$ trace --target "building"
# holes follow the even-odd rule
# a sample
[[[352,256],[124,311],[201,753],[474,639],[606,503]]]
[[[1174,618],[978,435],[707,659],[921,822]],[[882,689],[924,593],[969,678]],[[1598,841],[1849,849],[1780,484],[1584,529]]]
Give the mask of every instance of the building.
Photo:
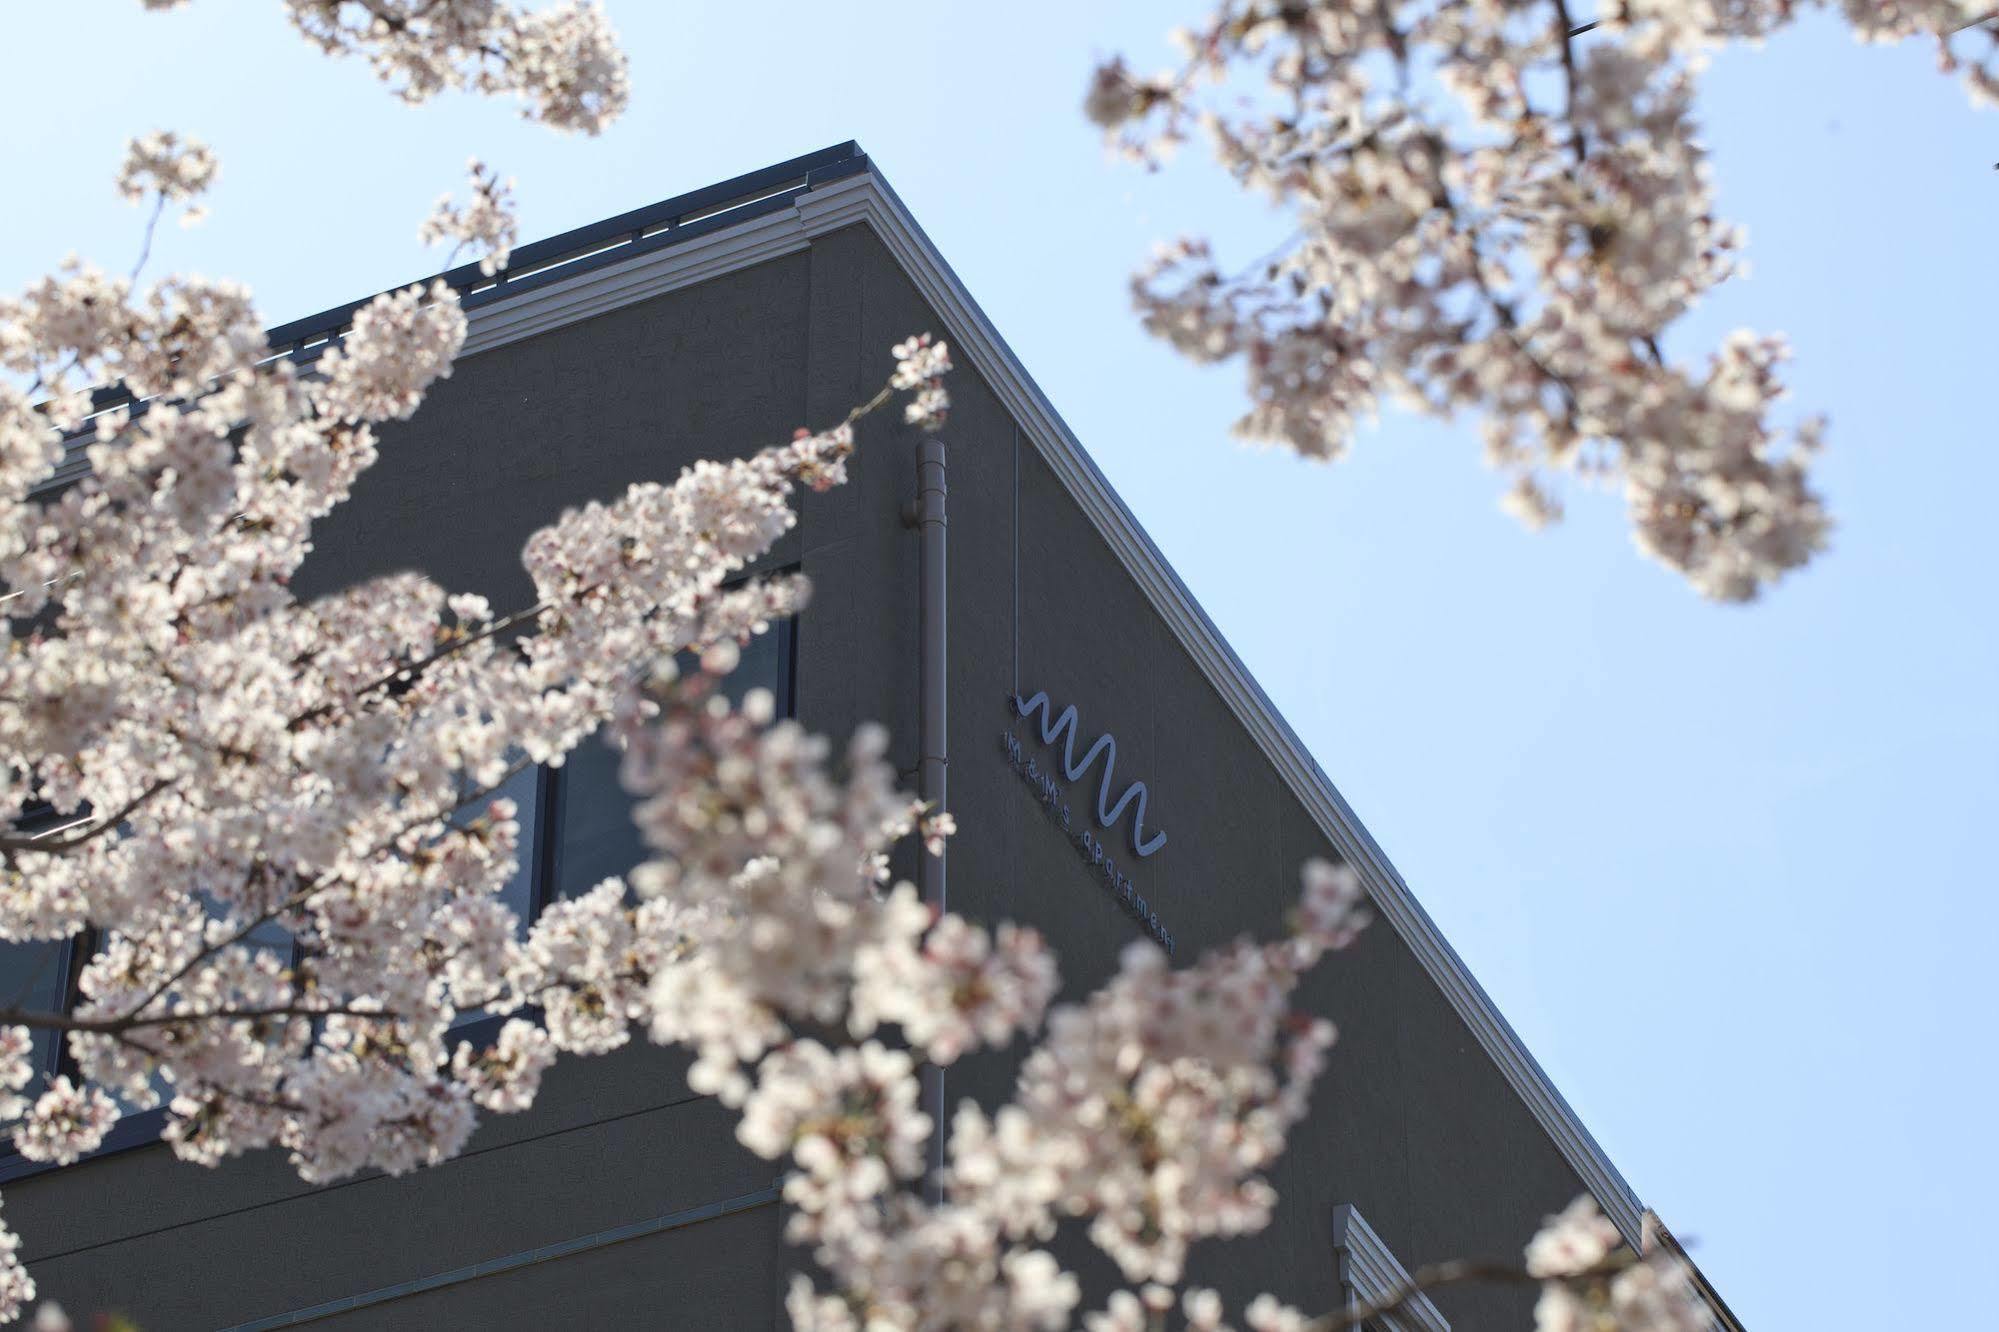
[[[520,543],[562,508],[834,420],[881,382],[892,341],[928,328],[953,344],[945,677],[950,803],[962,826],[951,853],[950,906],[978,920],[1027,920],[1052,938],[1073,993],[1095,984],[1130,939],[1148,932],[1186,956],[1245,931],[1276,932],[1307,856],[1337,854],[1362,872],[1382,919],[1353,949],[1318,968],[1301,1002],[1340,1021],[1344,1037],[1280,1171],[1277,1222],[1262,1236],[1198,1249],[1190,1277],[1241,1297],[1267,1288],[1306,1308],[1384,1294],[1400,1269],[1454,1256],[1513,1259],[1542,1217],[1586,1190],[1635,1242],[1642,1206],[862,152],[850,142],[519,249],[499,282],[458,269],[472,323],[463,359],[414,421],[385,433],[382,459],[320,532],[300,593],[408,566],[507,606],[526,603]],[[44,1292],[74,1309],[127,1309],[146,1328],[654,1326],[751,1329],[782,1325],[782,1289],[804,1257],[784,1248],[774,1167],[735,1145],[732,1115],[686,1089],[681,1057],[648,1046],[557,1068],[531,1114],[487,1120],[461,1158],[414,1176],[304,1186],[274,1152],[201,1173],[157,1145],[158,1114],[131,1116],[96,1157],[59,1170],[0,1160],[8,1213]],[[840,737],[866,718],[886,721],[912,778],[921,758],[922,543],[904,515],[917,490],[917,437],[894,422],[869,422],[848,486],[803,499],[801,521],[767,563],[804,569],[817,589],[807,614],[761,641],[742,673],[770,685],[806,725]],[[524,908],[624,869],[638,857],[607,762],[593,749],[557,773],[530,774],[536,850],[514,887]],[[1393,1325],[1431,1332],[1527,1325],[1531,1291],[1465,1288],[1417,1305]],[[1068,780],[1054,726],[1074,707],[1076,751],[1114,736],[1117,788],[1142,781],[1143,798],[1099,805],[1100,768]],[[272,331],[274,347],[307,358],[352,315],[350,305]],[[954,1067],[946,1097],[998,1094],[1010,1077],[1004,1058]]]

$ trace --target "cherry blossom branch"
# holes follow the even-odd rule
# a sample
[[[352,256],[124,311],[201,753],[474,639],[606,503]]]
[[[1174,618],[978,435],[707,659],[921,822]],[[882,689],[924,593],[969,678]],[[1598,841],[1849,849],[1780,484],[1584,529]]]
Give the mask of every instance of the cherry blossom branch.
[[[0,835],[0,853],[31,852],[52,855],[62,855],[74,850],[117,828],[134,813],[173,785],[170,779],[157,779],[115,813],[80,833],[62,839],[42,840]]]
[[[1545,382],[1555,387],[1561,395],[1569,422],[1574,426],[1579,408],[1577,389],[1570,380],[1547,364],[1519,332],[1519,316],[1514,303],[1501,296],[1494,288],[1486,272],[1487,259],[1479,228],[1467,218],[1447,185],[1440,180],[1436,185],[1436,201],[1464,237],[1470,254],[1469,271],[1475,288],[1490,310],[1506,340]],[[1444,145],[1438,141],[1435,146],[1439,153],[1444,152]]]
[[[455,1007],[461,1012],[474,1012],[504,1000],[517,999],[522,1007],[533,1006],[549,995],[562,990],[601,985],[607,980],[615,984],[645,985],[651,978],[652,972],[638,969],[625,969],[586,979],[566,975],[554,977],[526,991],[498,990],[476,998],[454,998]],[[690,947],[682,947],[663,956],[662,961],[671,963],[685,960],[692,951]]]
[[[1408,1278],[1376,1301],[1319,1316],[1304,1327],[1300,1332],[1351,1332],[1385,1316],[1398,1312],[1420,1295],[1439,1288],[1464,1284],[1541,1285],[1553,1280],[1571,1283],[1584,1283],[1604,1279],[1626,1271],[1640,1261],[1627,1250],[1619,1250],[1601,1262],[1558,1278],[1531,1272],[1521,1265],[1469,1260],[1451,1260],[1418,1268]]]
[[[1586,22],[1573,0],[1537,5],[1432,5],[1402,0],[1353,7],[1317,0],[1246,6],[1223,0],[1180,43],[1185,64],[1146,78],[1115,58],[1097,66],[1083,108],[1119,153],[1155,167],[1198,126],[1226,176],[1290,216],[1306,239],[1262,281],[1223,278],[1206,241],[1184,241],[1136,275],[1133,301],[1146,328],[1198,363],[1240,362],[1249,404],[1232,433],[1334,460],[1389,399],[1440,419],[1477,418],[1488,463],[1512,475],[1502,505],[1533,528],[1561,515],[1546,481],[1573,472],[1622,497],[1638,548],[1714,600],[1751,601],[1827,546],[1832,522],[1813,478],[1824,422],[1784,406],[1785,341],[1771,334],[1733,333],[1702,364],[1669,364],[1663,338],[1704,295],[1740,271],[1741,232],[1718,217],[1711,159],[1697,118],[1699,77],[1712,47],[1764,40],[1812,8],[1834,9],[1869,43],[1933,37],[1976,103],[1999,104],[1999,49],[1953,50],[1953,35],[1999,18],[1988,6],[1936,0],[1870,5],[1744,0],[1599,6]],[[1440,224],[1439,181],[1450,184],[1452,226]]]
[[[529,103],[523,114],[556,129],[598,133],[621,114],[629,101],[627,61],[596,4],[569,4],[534,14],[491,0],[422,0],[418,3],[377,0],[294,0],[287,6],[294,28],[327,54],[362,55],[403,100],[417,104],[448,88],[517,95]],[[353,23],[344,12],[350,3],[364,18]]]
[[[1577,33],[1569,11],[1568,0],[1553,0],[1556,18],[1556,37],[1565,83],[1565,106],[1563,118],[1569,122],[1569,142],[1578,166],[1588,159],[1582,121],[1575,116],[1578,78],[1572,42]]]
[[[295,716],[287,728],[296,730],[335,712],[340,705],[352,703],[380,690],[411,687],[425,670],[475,645],[516,628],[553,608],[553,604],[545,601],[492,621],[477,631],[455,636],[444,646],[423,657],[401,665],[353,689],[341,700],[324,703]],[[596,584],[583,590],[579,597],[594,591],[603,584]]]
[[[128,283],[136,283],[149,257],[158,223],[168,202],[167,194],[162,191],[157,193],[154,204],[144,228],[140,250],[128,277]]]
[[[494,620],[474,633],[459,636],[423,658],[404,664],[353,690],[346,701],[352,701],[384,689],[411,686],[424,671],[475,644],[511,630],[556,608],[555,603],[544,601]],[[870,398],[850,409],[842,419],[841,425],[850,425],[868,416],[893,400],[898,390],[892,382],[885,385]],[[328,703],[298,715],[290,725],[295,729],[332,712],[336,705]],[[573,595],[574,600],[584,600],[607,585],[601,581],[581,587]]]
[[[81,1018],[72,1014],[13,1008],[0,1009],[0,1025],[14,1025],[37,1029],[109,1035],[147,1028],[193,1026],[208,1022],[245,1021],[277,1017],[321,1017],[339,1015],[396,1021],[398,1014],[378,1008],[347,1005],[317,1005],[297,1003],[276,1006],[149,1015],[134,1014],[110,1018]],[[157,1058],[159,1051],[148,1051]]]
[[[225,940],[204,946],[151,991],[132,1011],[141,1012],[159,999],[203,961],[245,941],[258,929],[286,913],[304,906],[315,896],[340,881],[341,875],[328,872],[297,893],[273,906],[245,924]],[[451,808],[407,822],[393,834],[377,843],[363,858],[384,852],[409,833],[491,796],[530,765],[524,760],[512,766],[499,781],[462,799]]]

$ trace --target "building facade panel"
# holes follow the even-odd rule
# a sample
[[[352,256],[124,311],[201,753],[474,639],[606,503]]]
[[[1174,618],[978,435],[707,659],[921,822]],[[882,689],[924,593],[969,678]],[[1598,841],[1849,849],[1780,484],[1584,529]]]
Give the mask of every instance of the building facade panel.
[[[785,1271],[778,1259],[781,1221],[777,1204],[769,1203],[650,1235],[406,1294],[392,1293],[351,1312],[332,1314],[310,1325],[332,1332],[398,1332],[402,1329],[593,1328],[660,1327],[760,1331],[784,1326],[780,1303]]]
[[[9,1213],[31,1238],[25,1254],[46,1294],[75,1309],[116,1308],[139,1314],[146,1332],[234,1326],[282,1316],[355,1295],[772,1189],[777,1171],[734,1143],[732,1114],[685,1088],[685,1059],[650,1048],[569,1065],[552,1075],[541,1103],[525,1115],[486,1121],[462,1155],[429,1170],[394,1178],[372,1173],[318,1188],[301,1185],[278,1153],[266,1153],[208,1172],[176,1162],[160,1147],[140,1149],[15,1184],[8,1191]],[[89,1215],[85,1225],[62,1226],[63,1215]],[[757,1261],[767,1266],[777,1260],[775,1241]],[[175,1217],[158,1214],[161,1202],[177,1204]]]

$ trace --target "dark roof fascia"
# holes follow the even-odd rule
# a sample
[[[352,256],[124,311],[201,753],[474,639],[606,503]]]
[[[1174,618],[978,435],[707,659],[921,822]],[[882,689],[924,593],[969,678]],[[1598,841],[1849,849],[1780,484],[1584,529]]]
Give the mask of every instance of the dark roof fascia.
[[[486,275],[474,261],[269,328],[266,335],[271,354],[312,361],[350,326],[355,312],[382,294],[441,281],[459,292],[463,309],[473,310],[600,267],[622,262],[785,207],[813,187],[869,170],[869,160],[852,139],[515,248],[504,270]],[[93,410],[100,411],[135,400],[121,384],[93,391]],[[87,423],[77,434],[89,434]]]

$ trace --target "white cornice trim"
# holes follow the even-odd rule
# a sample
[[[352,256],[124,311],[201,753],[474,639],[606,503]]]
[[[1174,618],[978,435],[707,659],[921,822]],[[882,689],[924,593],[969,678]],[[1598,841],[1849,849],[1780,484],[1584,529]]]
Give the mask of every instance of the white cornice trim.
[[[1333,1213],[1333,1241],[1338,1263],[1338,1276],[1347,1310],[1389,1302],[1408,1286],[1410,1274],[1352,1204],[1339,1204]],[[1378,1323],[1397,1332],[1450,1332],[1450,1325],[1430,1299],[1420,1291],[1403,1300],[1393,1312],[1369,1320],[1369,1327]]]
[[[1632,1190],[1515,1033],[1362,824],[1175,573],[893,192],[871,171],[801,195],[796,205],[809,234],[818,235],[859,221],[870,224],[949,327],[956,345],[1005,402],[1073,498],[1085,510],[1151,603],[1345,859],[1361,875],[1375,902],[1601,1206],[1633,1245],[1639,1243],[1641,1207]]]
[[[468,313],[467,337],[461,355],[469,355],[530,337],[807,248],[811,241],[796,210],[783,209],[662,248],[629,261],[587,271],[574,278],[542,286],[525,295],[476,308]]]

